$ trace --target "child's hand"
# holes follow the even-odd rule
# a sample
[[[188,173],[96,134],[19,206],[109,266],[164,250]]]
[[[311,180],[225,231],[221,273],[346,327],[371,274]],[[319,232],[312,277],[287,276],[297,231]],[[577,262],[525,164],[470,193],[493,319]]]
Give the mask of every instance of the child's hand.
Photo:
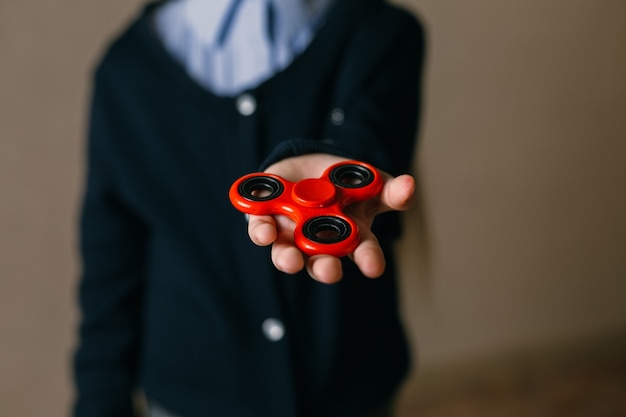
[[[293,240],[294,222],[284,216],[266,216],[250,215],[248,230],[251,241],[260,246],[272,245],[271,258],[276,268],[283,272],[292,274],[306,268],[311,277],[323,283],[333,283],[339,281],[343,275],[340,258],[328,255],[307,256],[298,249]],[[408,209],[411,205],[415,188],[415,180],[409,175],[402,175],[395,178],[381,171],[384,181],[383,189],[377,198],[353,204],[346,208],[345,212],[356,222],[360,230],[361,241],[350,257],[356,264],[364,275],[371,278],[379,277],[385,269],[385,258],[376,238],[371,231],[371,225],[376,215],[386,211]],[[293,182],[306,178],[318,178],[329,166],[347,159],[327,154],[309,154],[285,159],[270,166],[265,172],[274,174]]]

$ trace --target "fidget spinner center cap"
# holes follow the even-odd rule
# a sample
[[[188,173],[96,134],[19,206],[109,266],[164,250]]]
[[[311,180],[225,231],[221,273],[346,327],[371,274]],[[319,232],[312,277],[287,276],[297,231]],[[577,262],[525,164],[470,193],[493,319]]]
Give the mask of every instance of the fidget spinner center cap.
[[[326,180],[312,178],[299,181],[295,184],[292,190],[292,198],[299,204],[308,207],[324,207],[330,205],[335,201],[336,189],[333,184]]]

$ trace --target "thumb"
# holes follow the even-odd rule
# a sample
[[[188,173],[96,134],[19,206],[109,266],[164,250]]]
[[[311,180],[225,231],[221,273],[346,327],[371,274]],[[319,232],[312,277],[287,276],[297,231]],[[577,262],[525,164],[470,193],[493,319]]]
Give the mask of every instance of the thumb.
[[[381,194],[381,202],[383,205],[383,211],[395,210],[400,211],[408,210],[412,205],[414,201],[416,184],[415,180],[412,176],[405,174],[386,181]]]

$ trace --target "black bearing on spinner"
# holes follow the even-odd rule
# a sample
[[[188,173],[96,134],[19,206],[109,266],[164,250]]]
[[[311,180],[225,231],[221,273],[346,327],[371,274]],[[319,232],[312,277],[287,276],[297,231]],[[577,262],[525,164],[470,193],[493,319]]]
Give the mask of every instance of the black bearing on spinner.
[[[340,242],[348,238],[352,232],[352,228],[348,222],[340,217],[328,216],[321,216],[308,220],[303,227],[303,233],[306,238],[314,242],[324,244],[331,244]]]
[[[254,176],[243,181],[239,184],[238,189],[239,194],[246,199],[253,201],[269,201],[279,196],[283,192],[284,188],[283,184],[275,178],[267,176]]]
[[[361,165],[353,164],[346,164],[336,167],[331,171],[329,176],[331,181],[337,186],[345,188],[358,188],[365,187],[374,181],[374,173],[369,169]]]

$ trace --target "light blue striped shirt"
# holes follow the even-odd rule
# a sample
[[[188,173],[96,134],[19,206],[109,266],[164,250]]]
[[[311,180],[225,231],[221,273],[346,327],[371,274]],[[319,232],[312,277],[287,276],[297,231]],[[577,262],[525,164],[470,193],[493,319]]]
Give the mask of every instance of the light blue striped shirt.
[[[293,59],[309,45],[325,11],[332,0],[171,0],[158,9],[154,19],[156,30],[165,47],[176,60],[180,62],[194,80],[204,87],[218,95],[233,96],[247,89],[253,88],[290,64]]]

